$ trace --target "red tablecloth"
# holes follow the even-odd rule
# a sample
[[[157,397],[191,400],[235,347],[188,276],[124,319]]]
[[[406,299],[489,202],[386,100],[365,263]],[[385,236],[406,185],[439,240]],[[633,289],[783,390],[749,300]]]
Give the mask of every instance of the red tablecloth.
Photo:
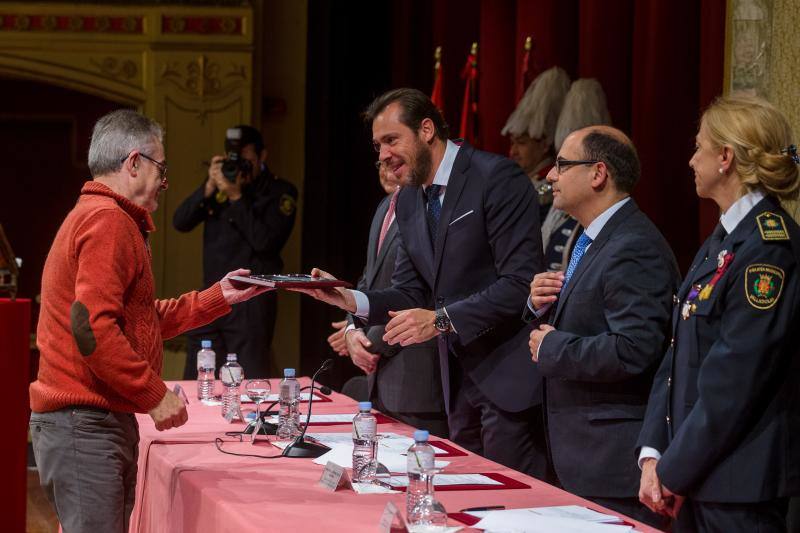
[[[305,459],[288,458],[268,459],[236,457],[222,454],[214,446],[214,438],[223,436],[225,431],[240,429],[244,424],[227,424],[221,416],[219,407],[204,406],[196,400],[196,388],[194,382],[181,382],[191,400],[189,407],[189,422],[180,428],[158,433],[149,416],[138,416],[141,435],[136,505],[131,522],[131,531],[152,532],[236,532],[262,531],[299,533],[310,531],[343,532],[376,531],[384,507],[389,500],[403,510],[405,494],[358,495],[349,490],[327,491],[317,484],[323,467]],[[604,511],[602,507],[469,452],[465,457],[448,457],[447,473],[481,473],[497,472],[530,485],[530,489],[475,491],[439,491],[437,497],[451,513],[470,506],[503,505],[509,508],[577,504]],[[314,403],[313,413],[357,413],[357,402],[334,392],[332,402]],[[245,442],[225,445],[226,450],[267,455],[279,455],[278,449],[266,443],[255,446]],[[391,432],[411,436],[414,429],[401,423],[379,424],[379,433]],[[343,432],[347,426],[312,426],[311,432]],[[656,530],[631,520],[641,532]],[[273,391],[277,390],[278,380],[272,380]]]

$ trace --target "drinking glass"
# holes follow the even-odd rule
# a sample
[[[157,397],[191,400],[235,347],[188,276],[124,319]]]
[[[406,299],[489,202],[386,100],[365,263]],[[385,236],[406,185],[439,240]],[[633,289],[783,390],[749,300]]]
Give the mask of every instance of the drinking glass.
[[[260,404],[267,400],[271,392],[271,386],[269,380],[265,379],[252,379],[246,382],[245,389],[247,395],[256,405],[257,411],[256,418],[254,422],[255,426],[253,433],[251,435],[253,441],[255,437],[261,427],[262,423],[260,411]]]

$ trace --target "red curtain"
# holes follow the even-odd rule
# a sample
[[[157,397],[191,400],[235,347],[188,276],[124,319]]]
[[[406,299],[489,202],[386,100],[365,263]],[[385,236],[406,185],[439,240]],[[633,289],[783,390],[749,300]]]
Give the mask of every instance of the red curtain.
[[[434,45],[443,45],[446,60],[443,75],[447,102],[460,102],[460,68],[473,40],[479,42],[479,137],[485,150],[506,154],[509,140],[499,134],[514,105],[514,89],[518,81],[525,37],[533,37],[531,77],[554,65],[564,68],[571,77],[594,77],[603,85],[614,124],[633,137],[642,161],[642,177],[634,195],[641,207],[660,226],[685,271],[701,241],[708,235],[719,217],[715,205],[697,199],[689,164],[700,111],[722,90],[726,0],[479,0],[436,0],[431,7]],[[459,123],[458,108],[448,105],[446,116],[451,125]],[[432,65],[432,47],[425,63]]]

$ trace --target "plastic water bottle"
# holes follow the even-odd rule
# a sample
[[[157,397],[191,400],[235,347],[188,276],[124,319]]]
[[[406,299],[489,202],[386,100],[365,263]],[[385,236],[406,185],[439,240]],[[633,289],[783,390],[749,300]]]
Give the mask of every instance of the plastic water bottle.
[[[279,417],[278,428],[276,434],[279,439],[289,439],[300,435],[299,416],[299,407],[300,387],[298,382],[295,377],[295,369],[287,367],[284,371],[284,379],[281,381],[279,391]]]
[[[352,458],[353,482],[369,482],[375,478],[377,467],[377,421],[375,416],[371,414],[372,402],[359,402],[359,413],[353,418],[353,451]]]
[[[407,450],[407,473],[409,481],[406,494],[406,501],[407,521],[409,525],[416,525],[423,522],[420,511],[420,505],[428,494],[429,486],[426,471],[430,471],[435,465],[435,450],[428,442],[429,434],[428,430],[415,430],[414,436],[415,443]]]
[[[230,422],[243,420],[240,407],[241,400],[239,387],[244,378],[243,368],[237,363],[237,356],[234,352],[227,354],[227,361],[220,369],[219,375],[224,387],[222,398],[222,416]]]
[[[201,340],[201,349],[197,354],[197,397],[201,400],[209,400],[213,398],[215,385],[215,376],[216,354],[211,348],[212,344],[210,340]]]

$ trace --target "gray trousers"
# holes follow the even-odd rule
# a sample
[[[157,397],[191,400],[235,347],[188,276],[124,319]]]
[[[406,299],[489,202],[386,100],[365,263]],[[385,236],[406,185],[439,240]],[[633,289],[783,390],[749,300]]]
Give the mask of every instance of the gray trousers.
[[[64,533],[98,532],[127,533],[131,514],[135,500],[139,436],[138,425],[133,414],[107,411],[89,407],[77,406],[47,413],[32,413],[30,423],[33,448],[41,484],[56,512]]]

